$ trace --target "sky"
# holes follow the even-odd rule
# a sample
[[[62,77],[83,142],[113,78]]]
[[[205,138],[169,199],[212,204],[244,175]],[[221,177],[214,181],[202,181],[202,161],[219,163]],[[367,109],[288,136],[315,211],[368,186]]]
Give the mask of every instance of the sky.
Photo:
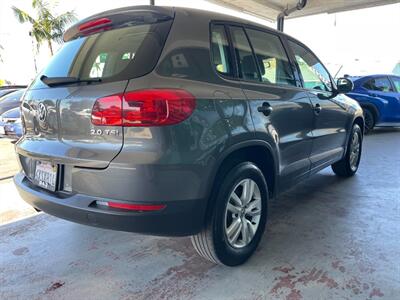
[[[399,38],[400,22],[400,4],[383,6],[334,14],[323,14],[285,21],[285,32],[290,35],[300,40],[311,48],[327,67],[333,76],[340,70],[339,74],[362,75],[377,73],[391,73],[396,63],[400,61],[400,42]],[[30,26],[19,24],[15,18],[11,9],[12,5],[32,13],[31,0],[1,0],[0,13],[0,44],[4,49],[0,51],[2,62],[0,60],[0,79],[6,79],[15,84],[28,84],[35,76],[33,45],[29,33]],[[69,0],[67,1],[59,1],[55,11],[59,13],[69,10],[74,10],[79,20],[105,10],[127,6],[149,4],[148,0]],[[248,19],[275,28],[276,24],[268,21],[231,10],[208,2],[204,0],[156,0],[156,5],[183,6],[215,11]],[[39,72],[45,66],[50,57],[47,46],[43,45],[40,50],[40,54],[35,56]],[[54,46],[55,50],[59,48],[58,44]],[[47,0],[53,3],[57,1]]]

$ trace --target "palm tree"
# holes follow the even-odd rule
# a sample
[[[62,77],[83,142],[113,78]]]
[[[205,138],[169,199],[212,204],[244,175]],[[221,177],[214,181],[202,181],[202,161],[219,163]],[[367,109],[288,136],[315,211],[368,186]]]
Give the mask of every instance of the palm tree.
[[[30,15],[26,12],[12,5],[12,9],[16,17],[20,23],[30,23],[32,26],[31,30],[29,34],[35,39],[38,53],[41,45],[46,41],[52,56],[53,54],[53,49],[52,42],[54,41],[58,43],[62,43],[62,36],[66,26],[70,23],[76,20],[76,15],[74,11],[68,11],[60,15],[56,16],[52,13],[50,4],[44,0],[32,0],[32,6],[36,13],[36,18]]]

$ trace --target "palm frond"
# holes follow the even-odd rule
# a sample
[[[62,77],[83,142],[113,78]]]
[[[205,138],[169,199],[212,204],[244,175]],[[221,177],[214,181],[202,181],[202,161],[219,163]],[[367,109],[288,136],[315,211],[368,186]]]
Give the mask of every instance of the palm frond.
[[[32,17],[26,12],[14,6],[12,6],[11,9],[12,9],[15,16],[18,20],[20,23],[24,23],[28,22],[32,24],[34,24],[36,20]]]
[[[77,20],[76,15],[74,11],[69,11],[67,12],[62,14],[58,16],[53,20],[53,24],[52,39],[58,43],[62,43],[63,41],[62,37],[65,30],[68,25],[73,22]]]
[[[74,10],[70,11],[67,11],[67,12],[60,15],[56,17],[54,21],[64,27],[69,24],[73,22],[77,21],[77,19],[76,14]]]
[[[51,44],[51,40],[59,43],[63,42],[62,36],[67,26],[71,23],[77,20],[75,11],[69,11],[57,16],[53,15],[52,10],[52,6],[45,0],[32,0],[32,6],[36,13],[37,18],[34,18],[24,11],[14,6],[12,8],[14,14],[20,23],[25,23],[29,22],[32,26],[30,33],[33,38],[35,39],[38,52],[42,43],[46,40],[49,44],[52,53]]]

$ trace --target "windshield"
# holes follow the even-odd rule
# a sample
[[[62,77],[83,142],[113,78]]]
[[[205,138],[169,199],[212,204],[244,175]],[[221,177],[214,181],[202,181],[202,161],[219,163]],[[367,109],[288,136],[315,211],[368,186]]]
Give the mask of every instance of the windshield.
[[[124,80],[140,76],[148,72],[153,68],[163,46],[168,31],[164,28],[170,26],[169,20],[155,24],[149,24],[139,25],[110,30],[69,41],[63,45],[63,46],[39,75],[34,83],[33,88],[44,87],[39,78],[43,75],[50,77],[73,77],[81,80],[85,80],[93,78],[99,78],[103,81],[115,81]],[[143,63],[147,60],[147,64]]]

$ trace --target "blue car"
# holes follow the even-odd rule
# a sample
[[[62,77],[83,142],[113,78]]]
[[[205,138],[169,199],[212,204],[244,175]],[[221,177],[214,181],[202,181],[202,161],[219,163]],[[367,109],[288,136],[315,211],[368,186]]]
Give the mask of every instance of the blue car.
[[[18,106],[17,108],[11,109],[4,113],[0,116],[0,138],[3,137],[9,138],[15,140],[19,139],[22,135],[23,133],[21,121],[20,110]]]
[[[366,131],[370,131],[376,126],[400,126],[400,77],[393,75],[369,75],[371,76],[359,77],[358,78],[350,77],[354,84],[354,89],[346,95],[359,102],[364,111]]]

